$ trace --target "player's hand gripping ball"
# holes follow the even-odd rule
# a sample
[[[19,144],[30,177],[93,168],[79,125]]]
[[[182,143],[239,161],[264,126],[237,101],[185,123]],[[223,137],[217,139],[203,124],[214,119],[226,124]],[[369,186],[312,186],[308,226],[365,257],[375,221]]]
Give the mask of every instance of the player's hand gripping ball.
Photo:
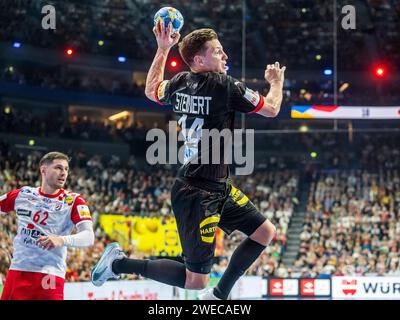
[[[154,17],[154,25],[156,25],[157,21],[162,20],[164,21],[165,27],[166,28],[168,28],[168,25],[170,21],[172,23],[173,33],[179,32],[183,26],[184,24],[184,19],[181,13],[176,9],[172,7],[164,7],[157,11],[157,12]]]

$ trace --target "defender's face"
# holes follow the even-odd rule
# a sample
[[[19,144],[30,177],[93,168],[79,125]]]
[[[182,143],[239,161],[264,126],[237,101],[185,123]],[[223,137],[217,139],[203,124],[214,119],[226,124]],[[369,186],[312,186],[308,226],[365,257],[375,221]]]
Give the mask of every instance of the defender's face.
[[[50,186],[55,189],[63,188],[66,182],[68,176],[69,166],[66,160],[59,159],[55,159],[51,164],[41,166],[42,179]]]
[[[207,48],[203,57],[203,67],[205,71],[215,72],[222,73],[226,74],[226,62],[228,58],[227,54],[223,50],[221,43],[217,40],[212,40],[205,44],[206,48]]]

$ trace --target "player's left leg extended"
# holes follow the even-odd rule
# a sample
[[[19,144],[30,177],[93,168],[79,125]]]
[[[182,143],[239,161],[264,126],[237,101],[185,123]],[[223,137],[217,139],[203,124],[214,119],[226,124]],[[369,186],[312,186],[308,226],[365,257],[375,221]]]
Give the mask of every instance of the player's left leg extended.
[[[186,279],[186,269],[184,264],[179,262],[168,259],[151,260],[147,259],[130,259],[126,257],[118,243],[115,242],[108,245],[105,249],[100,259],[91,272],[91,281],[96,286],[101,286],[109,279],[118,279],[121,274],[133,274],[133,273],[167,284],[184,288]]]
[[[218,298],[223,299],[227,299],[231,290],[235,283],[247,270],[259,256],[274,237],[276,230],[275,226],[260,213],[246,195],[238,189],[232,186],[229,197],[226,203],[220,220],[219,227],[229,234],[235,230],[241,231],[248,236],[236,249],[233,253],[228,266],[218,284],[214,290],[214,295]]]

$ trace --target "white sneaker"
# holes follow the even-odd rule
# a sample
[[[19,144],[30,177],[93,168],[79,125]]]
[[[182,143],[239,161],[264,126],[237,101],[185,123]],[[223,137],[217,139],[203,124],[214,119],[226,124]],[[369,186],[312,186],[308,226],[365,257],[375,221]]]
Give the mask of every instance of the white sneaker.
[[[209,288],[203,293],[199,295],[198,296],[196,300],[223,300],[215,296],[213,292],[214,288]]]
[[[108,279],[119,279],[121,276],[115,274],[112,270],[112,264],[115,260],[119,260],[126,257],[121,248],[117,242],[113,242],[108,245],[105,249],[100,259],[97,263],[92,270],[91,275],[91,282],[96,286],[100,286],[104,284]]]

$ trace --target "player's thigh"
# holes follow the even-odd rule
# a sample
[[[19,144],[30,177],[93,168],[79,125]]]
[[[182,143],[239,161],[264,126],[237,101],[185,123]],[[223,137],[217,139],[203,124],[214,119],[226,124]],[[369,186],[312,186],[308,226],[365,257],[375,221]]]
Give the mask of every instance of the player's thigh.
[[[257,209],[247,196],[240,190],[232,185],[229,196],[226,201],[223,209],[219,226],[224,231],[229,234],[235,230],[238,230],[244,233],[248,236],[252,235],[266,220],[266,219]]]
[[[206,209],[204,204],[213,194],[178,180],[175,183],[171,191],[171,199],[172,207],[176,220],[184,258],[186,266],[189,270],[196,273],[205,274],[209,273],[214,259],[215,244],[215,235],[217,226],[221,216],[217,213],[213,215],[206,215]]]

